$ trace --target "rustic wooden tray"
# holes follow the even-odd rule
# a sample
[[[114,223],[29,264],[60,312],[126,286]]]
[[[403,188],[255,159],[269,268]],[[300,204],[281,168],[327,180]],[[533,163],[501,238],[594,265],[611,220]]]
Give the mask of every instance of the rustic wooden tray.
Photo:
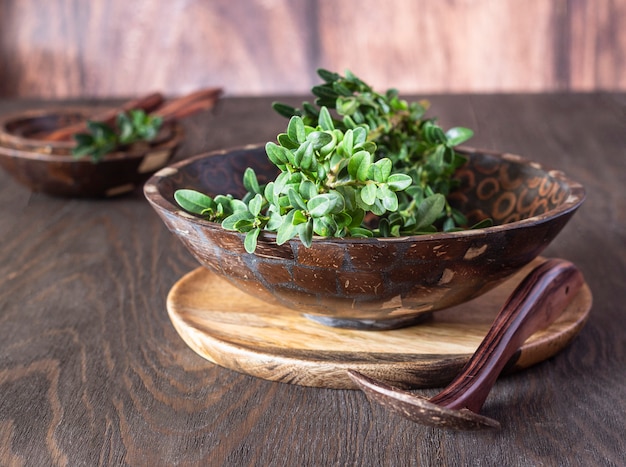
[[[473,353],[487,332],[496,314],[514,288],[531,269],[545,259],[539,258],[494,290],[466,304],[433,313],[432,318],[416,326],[388,331],[362,331],[331,328],[316,323],[287,308],[270,305],[240,291],[207,269],[200,267],[181,278],[171,289],[167,301],[168,312],[174,327],[189,347],[206,359],[226,368],[269,380],[306,386],[333,388],[356,388],[345,372],[349,368],[406,387],[422,388],[443,386],[453,379]],[[506,371],[514,371],[528,367],[553,356],[567,346],[583,327],[591,309],[592,295],[586,283],[572,303],[549,328],[533,335],[511,361]]]

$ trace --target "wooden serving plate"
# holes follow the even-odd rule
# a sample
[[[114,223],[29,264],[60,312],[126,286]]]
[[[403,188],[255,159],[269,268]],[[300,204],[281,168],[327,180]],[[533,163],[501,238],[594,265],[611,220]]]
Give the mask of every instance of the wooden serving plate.
[[[465,304],[433,313],[432,318],[416,326],[386,331],[364,331],[333,328],[319,324],[290,309],[271,305],[242,292],[204,267],[197,268],[180,279],[171,289],[167,299],[167,309],[174,327],[189,347],[201,356],[223,367],[268,380],[314,387],[357,389],[345,371],[351,369],[405,387],[423,388],[443,386],[452,380],[479,345],[507,297],[527,273],[545,259],[538,258],[517,274],[490,292]],[[592,306],[592,294],[585,283],[578,295],[558,319],[547,329],[534,334],[510,362],[507,371],[514,371],[528,367],[551,357],[566,347],[584,326]]]

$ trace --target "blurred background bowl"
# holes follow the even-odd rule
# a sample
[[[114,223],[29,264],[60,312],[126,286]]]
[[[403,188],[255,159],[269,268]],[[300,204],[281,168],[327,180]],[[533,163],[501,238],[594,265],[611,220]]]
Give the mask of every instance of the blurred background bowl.
[[[85,108],[63,108],[57,109],[29,111],[18,115],[3,116],[0,120],[0,166],[18,181],[35,192],[43,192],[51,195],[75,197],[109,197],[129,192],[142,184],[157,170],[168,164],[183,139],[183,128],[178,122],[171,122],[164,125],[156,139],[148,143],[140,143],[129,146],[127,150],[115,152],[107,155],[99,162],[94,162],[88,157],[76,159],[72,156],[72,150],[75,145],[75,141],[45,141],[41,135],[88,118],[93,113],[93,109]]]
[[[242,176],[246,167],[253,167],[261,182],[273,180],[278,170],[268,160],[263,146],[252,146],[202,155],[177,163],[154,174],[144,186],[145,196],[170,230],[177,236],[201,264],[240,289],[266,301],[283,305],[326,325],[362,329],[390,329],[414,324],[431,312],[470,300],[493,288],[538,256],[562,229],[583,201],[585,194],[583,187],[569,179],[561,171],[549,171],[518,156],[467,149],[461,151],[469,160],[457,173],[462,185],[449,199],[474,222],[491,216],[497,225],[483,229],[396,238],[315,238],[308,249],[297,238],[279,246],[274,243],[275,234],[267,233],[261,235],[254,255],[244,251],[244,234],[225,230],[219,224],[206,221],[184,211],[175,202],[173,196],[177,189],[190,188],[210,195],[223,194],[243,195]]]

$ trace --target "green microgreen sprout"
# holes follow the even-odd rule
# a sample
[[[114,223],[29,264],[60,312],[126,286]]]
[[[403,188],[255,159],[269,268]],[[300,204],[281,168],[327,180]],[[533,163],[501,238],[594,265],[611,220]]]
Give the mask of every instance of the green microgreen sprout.
[[[161,127],[163,121],[161,117],[148,115],[142,109],[135,109],[127,113],[122,112],[117,115],[116,126],[111,126],[103,122],[87,121],[87,133],[79,133],[74,135],[77,144],[72,152],[74,158],[78,159],[89,156],[93,162],[99,162],[108,154],[119,149],[122,149],[138,142],[145,141],[149,142],[155,139]]]
[[[268,142],[265,147],[268,159],[281,170],[275,179],[262,186],[251,167],[244,172],[243,183],[248,193],[239,201],[230,195],[209,196],[190,189],[176,190],[174,198],[183,209],[214,222],[220,222],[223,228],[245,233],[244,247],[248,253],[255,252],[259,235],[264,231],[276,233],[276,243],[280,245],[296,237],[308,248],[315,235],[322,237],[396,237],[467,229],[467,218],[448,203],[447,197],[457,184],[452,175],[467,160],[453,148],[472,137],[473,132],[467,128],[457,127],[444,131],[433,118],[425,118],[428,102],[409,103],[399,97],[395,89],[380,95],[349,71],[344,76],[322,69],[317,71],[324,83],[311,89],[316,98],[315,103],[303,102],[301,110],[278,102],[272,105],[276,112],[290,119],[285,133],[278,134],[276,142]],[[472,227],[481,228],[491,224],[488,219]]]

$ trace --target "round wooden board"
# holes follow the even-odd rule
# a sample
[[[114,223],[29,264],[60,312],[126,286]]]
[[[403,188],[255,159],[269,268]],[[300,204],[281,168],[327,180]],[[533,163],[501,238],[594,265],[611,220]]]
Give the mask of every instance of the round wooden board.
[[[175,328],[186,343],[199,355],[223,367],[269,380],[306,386],[349,389],[357,389],[345,371],[351,369],[408,388],[440,387],[451,381],[474,352],[486,334],[500,308],[514,288],[531,269],[545,259],[538,258],[519,273],[492,291],[466,304],[433,313],[432,318],[416,326],[388,331],[362,331],[333,328],[318,324],[289,309],[268,304],[242,292],[204,267],[197,268],[180,279],[171,289],[167,299],[168,313]],[[556,322],[547,329],[536,333],[528,339],[509,366],[508,371],[525,368],[551,357],[567,346],[583,327],[591,308],[592,294],[585,283],[582,289]]]

